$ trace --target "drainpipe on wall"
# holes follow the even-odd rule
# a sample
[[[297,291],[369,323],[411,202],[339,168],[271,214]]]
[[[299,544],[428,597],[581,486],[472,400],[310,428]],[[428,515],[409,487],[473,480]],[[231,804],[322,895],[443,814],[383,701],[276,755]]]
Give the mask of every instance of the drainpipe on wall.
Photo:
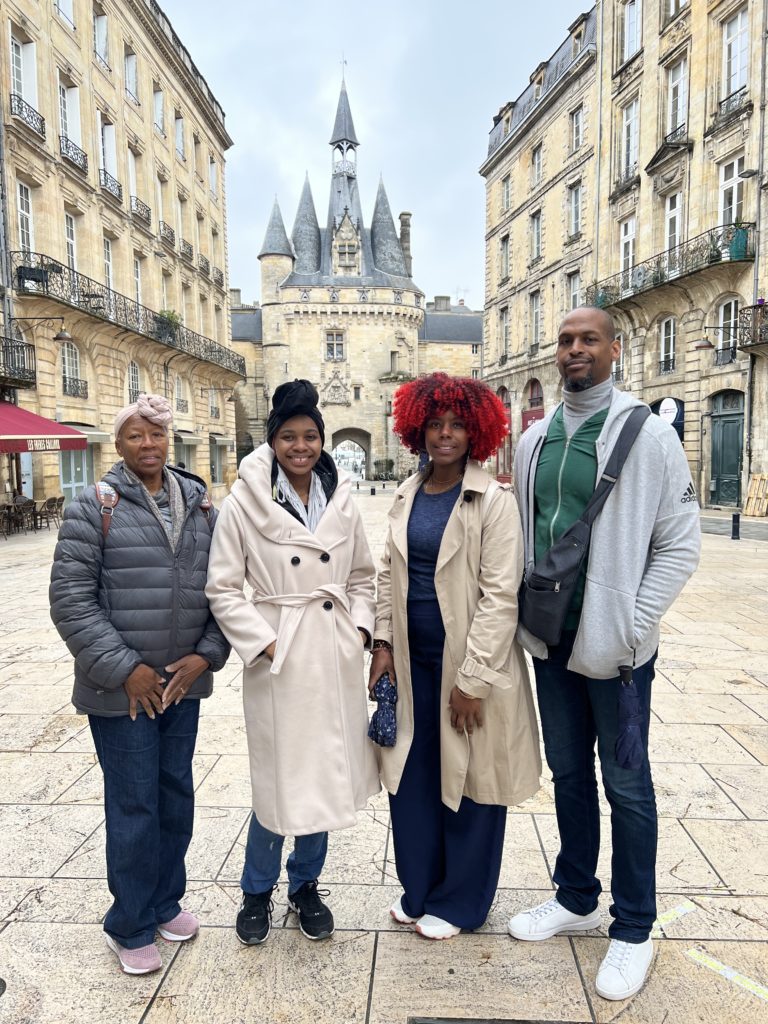
[[[598,41],[598,93],[596,106],[598,113],[598,133],[596,151],[595,187],[594,194],[598,198],[601,184],[601,164],[603,132],[602,127],[602,108],[604,45],[604,3],[598,0],[598,25],[596,31],[596,37]],[[593,278],[596,282],[598,278],[598,264],[600,249],[599,235],[600,223],[600,209],[601,205],[598,200],[595,204],[594,241],[594,269]]]

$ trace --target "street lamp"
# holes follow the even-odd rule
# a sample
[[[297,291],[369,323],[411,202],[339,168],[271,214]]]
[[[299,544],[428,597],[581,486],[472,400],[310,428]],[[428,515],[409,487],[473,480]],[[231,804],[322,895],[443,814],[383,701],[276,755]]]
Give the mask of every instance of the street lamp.
[[[34,318],[26,317],[10,317],[10,324],[21,322],[40,324],[45,323],[58,322],[62,325],[53,338],[54,341],[63,342],[72,341],[72,337],[64,327],[64,317],[51,316],[51,317]]]

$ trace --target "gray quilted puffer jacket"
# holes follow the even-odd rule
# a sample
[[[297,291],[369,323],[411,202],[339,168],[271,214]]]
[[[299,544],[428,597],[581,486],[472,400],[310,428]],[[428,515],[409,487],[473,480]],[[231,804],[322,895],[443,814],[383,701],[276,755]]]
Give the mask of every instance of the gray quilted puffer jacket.
[[[175,552],[142,487],[130,480],[118,462],[104,478],[120,495],[106,539],[102,535],[102,517],[94,486],[88,488],[67,507],[54,555],[49,596],[53,622],[75,659],[75,677],[72,701],[79,712],[103,716],[128,715],[129,703],[123,684],[135,667],[143,662],[168,679],[165,666],[192,652],[207,658],[211,667],[196,679],[185,699],[208,697],[212,691],[212,672],[224,666],[231,648],[210,613],[205,593],[211,529],[200,505],[205,489],[198,479],[175,471],[187,507],[184,523]]]

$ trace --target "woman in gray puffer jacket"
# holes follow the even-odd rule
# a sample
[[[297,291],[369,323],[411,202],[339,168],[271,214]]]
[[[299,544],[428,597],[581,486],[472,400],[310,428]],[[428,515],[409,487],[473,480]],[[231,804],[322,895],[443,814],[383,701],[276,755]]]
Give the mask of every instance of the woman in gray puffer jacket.
[[[116,449],[123,459],[110,470],[99,488],[88,488],[67,508],[55,552],[50,591],[51,617],[75,659],[74,706],[87,716],[104,776],[108,882],[114,901],[104,920],[105,939],[126,973],[142,974],[161,968],[154,932],[171,941],[185,941],[198,933],[198,920],[179,905],[186,886],[184,859],[192,834],[194,799],[191,765],[197,731],[200,699],[212,693],[212,673],[225,665],[230,648],[209,610],[205,590],[211,527],[203,481],[167,466],[170,405],[164,397],[143,395],[119,414],[115,423]]]

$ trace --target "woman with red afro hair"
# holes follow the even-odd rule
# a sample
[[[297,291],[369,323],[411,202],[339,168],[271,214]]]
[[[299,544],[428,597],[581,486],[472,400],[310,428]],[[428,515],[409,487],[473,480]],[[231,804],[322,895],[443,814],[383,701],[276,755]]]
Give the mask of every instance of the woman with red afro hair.
[[[390,526],[380,571],[369,690],[386,673],[397,688],[395,745],[379,748],[380,773],[389,796],[396,865],[404,892],[389,911],[398,924],[411,925],[425,938],[446,939],[484,924],[498,885],[507,807],[527,799],[539,789],[540,760],[537,728],[527,667],[515,637],[518,594],[523,565],[520,517],[512,490],[490,478],[480,465],[501,444],[507,429],[503,405],[484,383],[435,373],[402,386],[394,397],[394,429],[409,450],[428,455],[428,463],[398,488],[390,514]]]

